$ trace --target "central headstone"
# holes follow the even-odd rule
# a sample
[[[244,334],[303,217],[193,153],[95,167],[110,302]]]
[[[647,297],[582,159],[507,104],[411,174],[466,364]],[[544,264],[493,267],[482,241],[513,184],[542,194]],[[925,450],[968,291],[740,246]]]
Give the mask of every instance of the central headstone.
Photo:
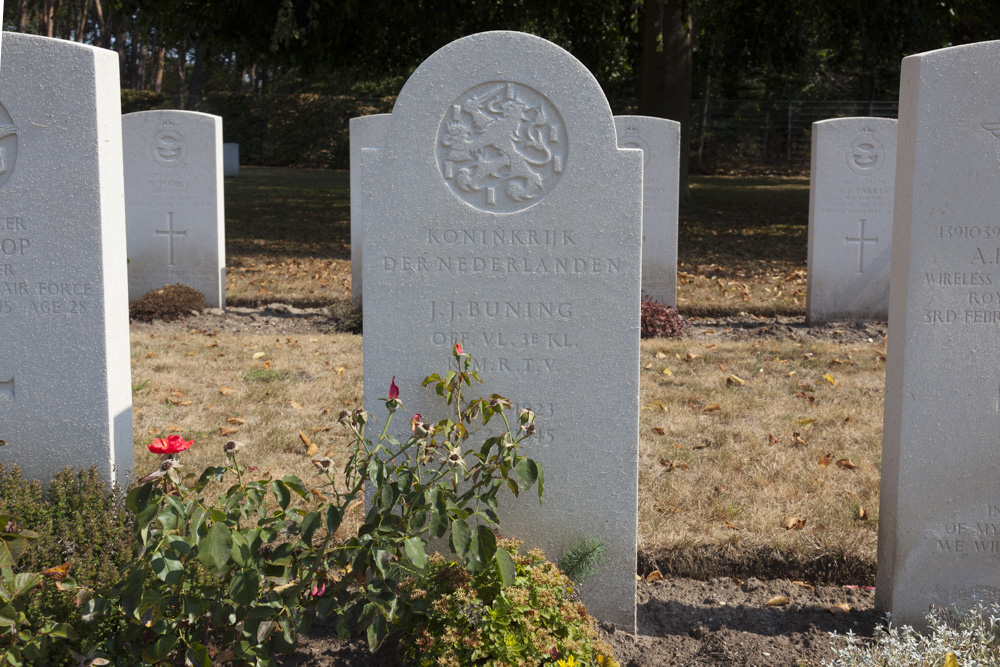
[[[123,115],[125,183],[129,266],[129,298],[134,301],[149,290],[176,283],[192,287],[203,293],[209,307],[225,307],[225,256],[222,135],[222,118],[213,115],[189,111],[157,110]]]
[[[489,32],[463,38],[437,51],[414,72],[396,100],[383,149],[362,150],[365,350],[364,376],[366,408],[377,417],[394,374],[407,409],[437,419],[445,416],[438,398],[419,382],[448,365],[452,343],[460,341],[484,375],[483,396],[496,392],[538,413],[538,434],[525,453],[542,462],[545,474],[544,506],[531,493],[504,500],[500,513],[503,532],[558,559],[567,544],[589,534],[607,544],[608,561],[579,591],[594,616],[634,632],[637,511],[639,329],[641,250],[642,152],[618,148],[612,114],[599,84],[579,61],[549,41],[516,32]],[[409,430],[406,420],[399,420],[399,437]]]
[[[833,321],[886,321],[888,313],[893,203],[896,157],[896,119],[856,117],[833,119],[813,123],[808,238],[807,322],[812,325]]]
[[[1000,212],[1000,68],[1000,40],[928,52],[904,58],[901,73],[897,167],[885,408],[882,451],[876,607],[892,613],[896,623],[922,625],[930,605],[968,609],[979,603],[1000,603],[1000,428]]]
[[[3,38],[3,67],[0,71],[0,329],[5,343],[0,351],[0,437],[8,443],[0,449],[0,461],[19,464],[26,476],[47,482],[67,465],[78,469],[96,466],[103,477],[124,482],[133,464],[120,101],[118,59],[114,52],[48,38],[8,33]]]

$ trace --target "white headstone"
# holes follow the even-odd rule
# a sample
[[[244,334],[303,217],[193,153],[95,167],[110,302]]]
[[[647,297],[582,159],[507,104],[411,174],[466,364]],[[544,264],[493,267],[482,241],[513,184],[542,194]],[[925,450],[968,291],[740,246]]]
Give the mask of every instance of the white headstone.
[[[187,284],[203,293],[210,307],[225,308],[225,257],[222,146],[222,122],[219,116],[187,111],[161,110],[126,114],[123,118],[128,254],[129,298],[134,301],[148,291],[169,284]]]
[[[224,177],[239,177],[239,143],[223,143],[223,150]]]
[[[640,148],[644,153],[643,191],[642,292],[657,301],[676,307],[679,174],[680,122],[646,116],[624,115],[615,117],[618,145],[624,148]]]
[[[374,114],[366,116],[351,118],[349,126],[350,156],[351,239],[352,300],[357,304],[362,303],[362,280],[363,231],[360,221],[365,217],[361,208],[365,201],[361,194],[361,149],[382,147],[384,145],[390,114]]]
[[[930,606],[969,608],[977,603],[1000,603],[1000,486],[997,473],[1000,468],[1000,345],[996,344],[1000,320],[1000,68],[1000,40],[917,54],[902,60],[888,352],[882,452],[876,607],[892,613],[896,623],[921,625]]]
[[[859,117],[825,120],[812,124],[812,141],[808,243],[807,322],[811,325],[832,321],[886,321],[888,314],[893,202],[896,159],[896,119]]]
[[[3,40],[3,67],[0,71],[0,309],[0,328],[5,342],[0,353],[0,437],[9,443],[0,449],[0,461],[19,464],[26,475],[46,482],[66,465],[81,469],[96,465],[103,478],[124,480],[133,467],[130,371],[118,57],[114,52],[49,38],[7,32]]]
[[[637,511],[639,327],[641,251],[642,152],[617,147],[613,116],[599,84],[583,65],[564,50],[541,38],[515,32],[490,32],[465,37],[438,50],[412,74],[396,101],[383,149],[363,149],[365,384],[366,408],[375,415],[385,415],[377,396],[385,396],[394,374],[407,410],[444,417],[439,401],[419,384],[427,374],[446,368],[454,340],[476,358],[485,380],[481,395],[499,393],[537,412],[539,433],[526,453],[542,463],[545,475],[544,507],[533,493],[502,501],[501,530],[557,560],[569,542],[590,534],[607,544],[608,562],[579,589],[593,615],[634,632]],[[406,420],[399,420],[399,436],[409,432]]]

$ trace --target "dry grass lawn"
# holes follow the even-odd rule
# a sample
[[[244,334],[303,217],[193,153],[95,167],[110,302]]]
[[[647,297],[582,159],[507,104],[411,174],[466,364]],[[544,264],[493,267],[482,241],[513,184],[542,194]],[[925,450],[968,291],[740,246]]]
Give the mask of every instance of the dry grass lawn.
[[[737,343],[708,331],[694,338],[642,342],[639,540],[647,566],[691,574],[795,572],[815,578],[867,580],[874,575],[885,351],[883,341],[853,343],[766,339]],[[133,395],[137,470],[142,475],[157,464],[144,446],[157,434],[179,433],[197,443],[182,457],[187,473],[222,463],[222,443],[231,438],[251,444],[246,459],[262,475],[298,474],[308,483],[314,475],[306,441],[342,462],[348,441],[336,418],[340,410],[362,405],[361,336],[320,333],[301,336],[192,330],[183,325],[132,324]],[[688,315],[721,316],[740,313],[800,315],[804,312],[807,179],[790,177],[765,180],[696,177],[693,189],[698,207],[682,214],[679,310]],[[228,301],[246,305],[278,301],[303,306],[337,302],[350,298],[347,173],[251,168],[227,183]]]

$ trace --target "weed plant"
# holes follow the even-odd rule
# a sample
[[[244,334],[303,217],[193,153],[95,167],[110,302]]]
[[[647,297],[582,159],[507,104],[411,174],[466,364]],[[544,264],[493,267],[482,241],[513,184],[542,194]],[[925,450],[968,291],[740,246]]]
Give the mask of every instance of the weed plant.
[[[878,628],[873,642],[865,643],[848,634],[848,646],[842,647],[842,637],[834,633],[833,640],[836,657],[832,662],[823,661],[824,667],[988,667],[1000,664],[1000,606],[991,604],[960,613],[956,608],[934,610],[927,615],[927,633],[921,633],[907,625],[900,627],[892,625],[890,616],[886,627]]]
[[[173,285],[165,285],[161,288],[151,290],[144,294],[130,305],[129,312],[132,319],[147,321],[159,320],[170,321],[189,315],[194,311],[200,312],[207,307],[204,295],[196,289],[185,285],[177,284]]]

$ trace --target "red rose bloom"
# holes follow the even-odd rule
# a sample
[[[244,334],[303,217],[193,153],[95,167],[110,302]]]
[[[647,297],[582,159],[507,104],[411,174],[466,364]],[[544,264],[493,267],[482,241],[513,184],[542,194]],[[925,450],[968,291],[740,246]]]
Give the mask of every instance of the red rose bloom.
[[[397,399],[399,395],[399,390],[395,382],[395,376],[393,376],[390,386],[389,393],[389,399],[392,400]]]
[[[184,440],[180,435],[171,435],[164,439],[156,438],[148,446],[149,451],[154,454],[175,454],[187,450],[194,442],[190,440]]]

